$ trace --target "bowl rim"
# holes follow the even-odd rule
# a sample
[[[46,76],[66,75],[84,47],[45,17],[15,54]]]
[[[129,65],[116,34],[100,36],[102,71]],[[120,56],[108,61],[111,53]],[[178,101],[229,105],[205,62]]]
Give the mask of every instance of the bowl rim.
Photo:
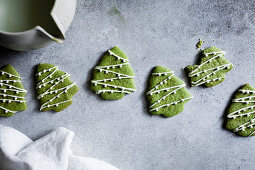
[[[9,36],[13,35],[26,34],[30,32],[39,28],[39,30],[43,29],[44,31],[45,32],[49,34],[45,29],[38,25],[30,29],[24,31],[16,32],[11,32],[5,31],[0,29],[0,34],[2,34],[11,35]],[[56,6],[57,0],[54,0],[54,4],[53,5],[50,13],[51,17],[53,17],[53,13],[52,13],[55,6]]]

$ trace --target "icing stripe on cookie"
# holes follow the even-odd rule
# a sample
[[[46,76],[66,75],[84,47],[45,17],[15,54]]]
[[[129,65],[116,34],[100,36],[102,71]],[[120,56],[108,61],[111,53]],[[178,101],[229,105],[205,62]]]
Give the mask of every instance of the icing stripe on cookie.
[[[192,99],[194,97],[187,97],[189,98],[185,98],[171,103],[159,106],[159,107],[151,109],[150,111],[158,111],[160,108],[165,107],[169,107],[171,105],[175,105],[179,103],[184,102],[186,100]]]
[[[91,83],[95,85],[95,86],[100,85],[106,88],[107,87],[111,87],[116,89],[112,90],[107,90],[105,89],[96,91],[97,94],[109,92],[107,93],[127,93],[134,92],[135,90],[135,89],[117,85],[111,84],[106,83],[108,82],[112,82],[117,80],[126,79],[130,79],[134,78],[134,76],[121,73],[109,70],[109,69],[117,67],[121,68],[122,67],[126,65],[130,65],[129,64],[124,62],[128,62],[128,59],[123,58],[117,55],[113,52],[110,50],[108,50],[108,51],[110,55],[115,57],[119,60],[122,60],[124,63],[113,65],[100,66],[96,66],[95,69],[98,70],[100,71],[98,72],[103,72],[107,74],[110,73],[115,74],[117,77],[102,79],[96,80],[92,80]],[[120,90],[117,90],[118,89]]]
[[[160,102],[165,100],[168,96],[172,94],[176,94],[177,91],[185,87],[187,85],[183,83],[183,84],[173,86],[161,89],[159,89],[161,85],[163,85],[169,82],[174,75],[174,72],[172,71],[170,72],[155,73],[152,73],[152,75],[157,76],[165,76],[169,74],[172,74],[165,79],[160,82],[150,90],[147,93],[147,95],[153,95],[154,93],[158,94],[163,91],[168,92],[170,92],[163,96],[155,102],[150,106],[151,110],[150,108],[151,113],[153,111],[157,111],[161,108],[166,107],[171,107],[169,106],[174,105],[184,101],[192,98],[192,96],[187,98],[182,99],[168,104],[165,104],[155,108],[153,108],[155,105],[160,103]]]

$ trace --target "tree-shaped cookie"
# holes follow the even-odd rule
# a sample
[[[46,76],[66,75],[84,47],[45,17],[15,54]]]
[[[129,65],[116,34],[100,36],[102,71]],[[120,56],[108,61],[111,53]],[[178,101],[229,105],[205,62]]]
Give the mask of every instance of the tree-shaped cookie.
[[[186,84],[175,76],[174,75],[173,71],[170,70],[161,66],[158,66],[154,68],[153,72],[149,81],[149,90],[147,93],[147,97],[150,103],[150,110],[151,114],[155,115],[162,114],[166,117],[171,117],[183,111],[184,107],[184,104],[189,101],[192,97],[192,95],[188,92],[186,88],[185,89]]]
[[[128,58],[118,47],[114,47],[106,52],[101,61],[99,65],[95,67],[93,74],[93,79],[91,82],[91,90],[97,92],[95,93],[100,94],[103,99],[108,99],[110,100],[119,99],[123,98],[124,94],[128,94],[135,91],[135,87],[133,79],[134,77],[134,73],[129,63]]]
[[[27,105],[25,100],[25,96],[27,92],[24,88],[22,82],[21,83],[21,78],[17,71],[10,65],[7,65],[0,70],[0,116],[8,117],[13,116],[16,112],[21,111],[23,111],[27,109]]]
[[[77,93],[79,89],[78,88],[75,83],[73,83],[70,79],[70,75],[64,72],[59,70],[58,67],[50,64],[43,63],[38,65],[36,77],[37,83],[36,90],[37,88],[38,97],[36,98],[40,99],[41,105],[40,110],[42,111],[53,110],[57,112],[58,112],[66,108],[70,105],[72,104],[72,96]]]
[[[254,136],[255,134],[255,88],[254,88],[248,84],[246,84],[238,90],[235,94],[231,104],[228,109],[227,112],[227,117],[226,128],[232,131],[237,133],[242,136]]]
[[[191,86],[198,86],[203,84],[208,87],[211,87],[216,85],[224,81],[225,77],[225,74],[233,68],[233,65],[223,56],[225,56],[225,52],[215,47],[211,47],[201,51],[201,58],[200,65],[189,65],[186,69],[190,78],[191,82]]]

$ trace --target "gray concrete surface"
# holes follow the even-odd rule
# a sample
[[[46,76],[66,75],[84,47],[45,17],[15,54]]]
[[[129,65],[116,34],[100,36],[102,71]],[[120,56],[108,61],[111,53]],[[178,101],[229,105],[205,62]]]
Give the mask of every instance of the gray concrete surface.
[[[253,0],[224,0],[206,0],[202,1],[192,0],[117,0],[116,5],[119,12],[114,10],[114,1],[108,0],[79,0],[75,19],[67,35],[67,39],[62,45],[54,44],[44,49],[27,52],[14,52],[0,48],[0,65],[11,64],[22,74],[24,86],[29,91],[26,97],[28,104],[28,111],[20,112],[10,118],[0,118],[0,123],[16,128],[26,134],[34,140],[60,126],[73,130],[76,134],[72,147],[76,154],[94,157],[108,162],[124,170],[183,170],[190,169],[198,170],[203,169],[216,170],[255,169],[254,159],[255,155],[255,137],[247,138],[239,137],[223,128],[225,109],[229,102],[231,96],[237,88],[246,83],[255,86],[255,64],[254,60],[255,50],[255,4]],[[154,66],[160,65],[173,69],[176,75],[187,82],[182,68],[196,61],[196,53],[195,44],[199,38],[205,39],[207,47],[214,45],[221,48],[227,52],[226,56],[236,67],[227,74],[226,80],[219,85],[212,88],[195,87],[190,90],[194,97],[186,106],[184,112],[172,118],[163,118],[159,116],[150,116],[147,111],[145,96],[146,85],[149,73]],[[136,74],[135,80],[137,92],[125,96],[121,101],[104,101],[88,89],[88,84],[91,74],[91,70],[98,62],[102,53],[115,45],[119,46],[129,57],[132,66]],[[39,107],[34,88],[35,65],[42,62],[56,64],[63,70],[71,74],[72,80],[76,81],[81,90],[75,95],[73,104],[65,110],[59,113],[48,112],[42,113],[38,111]]]

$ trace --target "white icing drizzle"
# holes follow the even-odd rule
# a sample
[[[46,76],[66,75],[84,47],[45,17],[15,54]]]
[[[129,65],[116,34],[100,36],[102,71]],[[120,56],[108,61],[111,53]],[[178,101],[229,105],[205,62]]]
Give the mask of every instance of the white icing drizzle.
[[[166,76],[167,74],[171,74],[171,75],[167,77],[167,78],[160,82],[154,87],[149,91],[148,90],[147,95],[153,95],[155,93],[160,93],[162,91],[169,91],[171,89],[175,89],[173,90],[162,97],[150,106],[150,108],[154,107],[157,104],[166,99],[166,97],[172,94],[176,94],[176,91],[180,90],[180,89],[185,87],[186,85],[187,84],[182,84],[161,89],[157,90],[159,87],[159,86],[164,84],[165,83],[166,83],[174,76],[173,71],[171,72],[165,72],[153,74],[152,72],[152,75],[158,76],[162,76],[162,75]],[[168,104],[162,105],[158,107],[154,108],[150,110],[151,112],[154,111],[158,111],[160,108],[165,107],[170,107],[172,105],[178,104],[180,102],[184,102],[184,101],[192,98],[192,95],[191,97],[185,98]]]
[[[9,102],[7,103],[15,102],[23,103],[27,102],[23,100],[19,100],[5,99],[0,99],[0,101],[5,102]]]
[[[132,76],[125,74],[109,70],[109,69],[117,67],[121,68],[121,67],[125,65],[129,65],[129,63],[122,63],[120,64],[104,66],[97,66],[94,68],[100,71],[100,72],[111,73],[115,74],[118,77],[104,79],[98,80],[93,80],[90,82],[96,86],[98,85],[102,85],[104,87],[112,87],[116,89],[121,89],[119,90],[107,90],[105,89],[96,91],[97,94],[109,92],[107,93],[128,93],[133,92],[136,90],[132,88],[126,88],[128,87],[114,85],[105,83],[106,82],[113,82],[114,80],[129,79],[134,78],[134,76]],[[112,56],[116,57],[118,60],[122,60],[124,62],[128,62],[128,59],[125,59],[117,55],[113,52],[110,50],[108,50],[109,54]]]
[[[160,101],[165,100],[165,98],[171,94],[176,94],[176,91],[180,89],[185,87],[186,85],[187,84],[182,84],[178,86],[174,86],[176,89],[167,94],[160,98],[160,99],[150,106],[150,108],[151,108],[156,105],[156,104],[162,102]]]
[[[24,93],[28,92],[24,89],[17,87],[13,85],[7,84],[10,83],[16,83],[21,82],[21,77],[4,71],[0,70],[1,75],[6,75],[10,78],[13,77],[18,79],[19,80],[7,79],[0,80],[0,95],[1,96],[5,98],[0,98],[0,102],[6,103],[5,102],[9,103],[13,102],[22,103],[26,103],[25,98],[25,97],[18,96],[9,94],[6,94],[7,91],[11,91],[17,93],[15,94]],[[18,111],[13,111],[6,108],[2,106],[0,106],[0,109],[4,110],[5,113],[9,113],[8,112],[12,113],[16,113]],[[5,97],[10,97],[14,99],[12,99],[6,98]],[[1,88],[1,87],[5,86],[8,88]],[[1,93],[2,90],[3,93]]]
[[[171,75],[159,83],[153,88],[149,91],[148,90],[147,95],[150,94],[151,94],[151,92],[159,88],[160,85],[164,85],[163,84],[168,82],[168,80],[169,80],[175,75],[173,74]]]
[[[5,113],[11,112],[12,113],[16,113],[16,111],[12,111],[4,107],[0,106],[0,110],[1,109],[5,111]]]
[[[255,111],[250,112],[241,114],[242,111],[246,111],[248,109],[254,109],[255,107],[255,105],[253,105],[251,106],[245,107],[231,113],[227,115],[228,118],[232,118],[235,119],[236,117],[249,116],[251,115],[249,114],[255,113]],[[236,114],[238,115],[235,115]]]
[[[184,84],[179,85],[170,87],[157,90],[153,91],[149,93],[146,93],[150,95],[151,95],[155,93],[159,94],[161,91],[170,91],[168,90],[181,87],[185,87],[187,85]]]
[[[61,78],[63,78],[62,81],[59,82],[63,82],[64,79],[70,77],[70,75],[66,73],[67,74],[65,74],[54,79],[49,81],[42,84],[37,85],[36,89],[43,87],[44,87],[48,84],[55,84],[53,83],[57,80],[61,80]]]
[[[135,91],[135,89],[123,87],[123,86],[112,85],[110,84],[102,83],[95,81],[91,80],[93,81],[90,82],[96,85],[104,85],[102,86],[106,87],[110,86],[108,87],[118,88],[124,90]]]
[[[232,118],[235,119],[236,117],[249,116],[251,116],[249,115],[255,113],[255,111],[251,111],[246,113],[240,113],[247,110],[248,109],[252,110],[253,108],[254,110],[255,106],[254,104],[253,105],[245,107],[228,114],[227,116],[228,118]],[[255,98],[255,95],[251,95],[251,96],[244,97],[233,99],[232,102],[239,103],[249,104],[249,103],[255,103],[255,100],[251,100],[254,98]],[[251,90],[247,90],[239,89],[238,91],[245,94],[255,94],[255,91]]]
[[[103,68],[99,69],[101,68],[94,68],[97,69],[101,72],[104,71],[106,73],[113,73],[117,75],[118,77],[122,76],[127,77],[134,78],[134,76],[131,76],[124,74],[112,71],[105,69],[101,69]]]
[[[36,76],[40,76],[42,74],[50,71],[54,69],[57,69],[58,71],[58,66],[53,67],[48,69],[46,69],[42,71],[37,73]]]
[[[216,78],[209,80],[207,80],[195,85],[196,86],[202,85],[203,84],[215,81],[221,81],[219,80],[226,78],[224,77],[218,77],[220,78]]]
[[[120,59],[124,62],[128,62],[128,59],[123,58],[117,55],[113,52],[110,50],[108,50],[108,51],[110,55],[116,57],[119,61]]]
[[[0,70],[0,72],[3,76],[5,74],[9,76],[7,77],[15,77],[21,79],[21,77],[19,76],[14,75],[10,73]]]
[[[52,90],[56,85],[62,82],[69,77],[71,76],[68,74],[67,73],[52,80],[45,82],[48,78],[52,78],[54,74],[55,74],[58,69],[58,67],[56,66],[49,69],[46,69],[36,74],[38,76],[42,75],[44,73],[49,72],[53,70],[55,70],[54,71],[40,81],[38,83],[36,88],[39,89],[46,86],[47,84],[51,84],[53,85],[49,88],[43,93],[37,96],[38,99],[40,99],[46,95],[56,93],[56,94],[56,95],[41,105],[40,110],[54,106],[58,107],[61,104],[71,101],[73,99],[71,99],[64,101],[58,103],[50,104],[49,103],[60,97],[61,94],[67,93],[69,89],[75,85],[77,83],[73,83],[62,88],[56,89],[57,90]],[[60,91],[63,91],[58,94],[57,94]]]
[[[166,72],[156,73],[152,73],[152,75],[158,76],[165,75],[166,76],[168,74],[173,74],[175,72],[172,71],[170,72]]]
[[[213,68],[203,70],[192,74],[189,74],[189,77],[199,76],[200,73],[205,73],[212,70],[217,70],[221,68],[222,67],[224,68],[228,68],[229,70],[230,66],[232,66],[231,62],[230,64],[221,65]]]
[[[213,68],[207,69],[200,71],[197,70],[199,69],[204,65],[211,62],[215,59],[219,57],[223,57],[225,54],[225,52],[223,51],[218,52],[204,53],[205,57],[208,57],[210,55],[216,55],[203,62],[199,65],[198,65],[196,69],[195,69],[187,75],[190,77],[198,76],[202,73],[207,73],[205,72],[212,71],[212,70],[214,71],[206,75],[200,79],[194,82],[195,81],[191,81],[191,86],[198,86],[203,84],[208,83],[215,81],[218,81],[224,78],[225,77],[216,78],[209,80],[205,80],[211,77],[210,76],[215,74],[219,71],[226,68],[228,69],[234,64],[231,64],[231,63],[218,66]]]
[[[100,69],[104,68],[108,69],[117,67],[121,67],[120,68],[124,65],[129,65],[129,63],[124,63],[120,64],[113,65],[103,66],[97,66],[94,68]]]
[[[251,120],[241,125],[232,131],[234,132],[243,131],[247,128],[253,128],[253,127],[255,124],[255,119],[251,119]]]
[[[252,93],[250,94],[255,94],[255,91],[251,90],[244,90],[240,89],[239,91],[245,94],[247,94]]]
[[[19,80],[13,80],[7,79],[9,80],[0,80],[0,83],[5,83],[3,82],[7,83],[12,82],[16,83],[17,82],[22,82]]]
[[[220,51],[220,52],[205,53],[203,54],[207,57],[209,55],[216,55],[216,56],[213,57],[205,61],[199,65],[198,65],[196,69],[189,73],[189,74],[193,74],[195,72],[199,69],[202,68],[200,67],[207,63],[211,62],[213,59],[224,56],[225,54],[225,52],[224,51]],[[219,54],[217,55],[215,54]]]
[[[4,93],[0,93],[0,96],[7,97],[13,97],[16,101],[18,98],[25,99],[25,97],[18,96],[6,94]]]
[[[98,94],[107,92],[114,93],[124,93],[129,94],[130,92],[129,91],[121,90],[122,91],[118,90],[108,90],[102,89],[104,90],[98,90],[96,93]]]
[[[0,83],[0,86],[7,86],[7,87],[12,89],[16,91],[17,92],[28,92],[26,90],[18,87],[7,84],[3,83]],[[7,89],[5,90],[9,90],[11,89]],[[2,89],[4,89],[3,87]]]
[[[238,98],[231,101],[235,102],[246,103],[247,104],[253,102],[255,102],[255,100],[251,100],[253,98],[255,98],[255,96],[247,96],[249,97]],[[249,99],[249,100],[247,100],[245,99]]]
[[[231,62],[230,64],[227,64],[216,67],[216,70],[206,75],[200,79],[194,82],[192,80],[191,84],[192,82],[192,86],[196,86],[201,85],[201,81],[203,81],[202,85],[203,84],[208,82],[207,81],[206,79],[210,77],[210,75],[214,75],[215,74],[219,71],[223,69],[228,68],[231,64],[232,66]],[[219,81],[217,79],[213,79],[210,81]]]
[[[187,97],[189,98],[185,98],[171,103],[159,106],[159,107],[151,109],[150,111],[157,111],[161,108],[164,107],[168,107],[172,105],[175,105],[181,102],[185,102],[183,101],[188,100],[192,98],[193,97]]]
[[[40,110],[41,110],[47,107],[49,108],[50,107],[56,106],[57,107],[61,104],[66,103],[70,101],[72,101],[72,99],[68,99],[70,100],[66,100],[58,103],[52,104],[51,105],[49,104],[46,106],[40,108]]]

